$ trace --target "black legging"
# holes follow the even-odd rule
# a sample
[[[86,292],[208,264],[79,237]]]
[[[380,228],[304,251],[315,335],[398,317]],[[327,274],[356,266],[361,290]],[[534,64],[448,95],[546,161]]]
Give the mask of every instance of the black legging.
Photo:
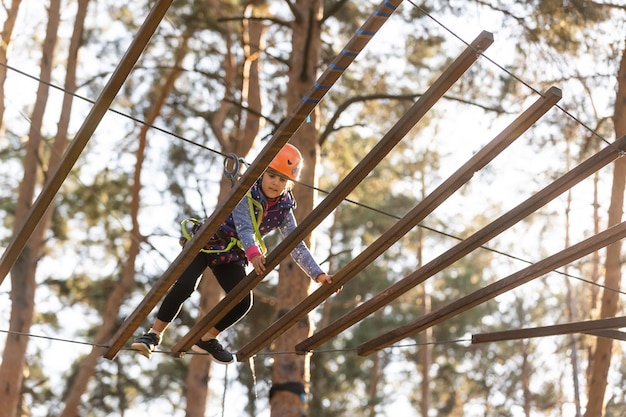
[[[170,323],[178,316],[183,304],[197,288],[202,274],[208,265],[209,257],[206,253],[200,252],[178,279],[165,297],[158,311],[157,316],[159,320]],[[210,267],[217,280],[226,293],[232,290],[246,275],[245,268],[238,264],[223,264]],[[246,315],[251,308],[253,303],[252,292],[251,292],[243,299],[216,324],[215,328],[221,332],[237,322]]]

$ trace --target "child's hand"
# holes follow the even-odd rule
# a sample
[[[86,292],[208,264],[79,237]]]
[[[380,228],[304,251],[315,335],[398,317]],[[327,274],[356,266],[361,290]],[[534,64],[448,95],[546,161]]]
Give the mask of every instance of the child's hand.
[[[331,283],[332,285],[332,277],[325,273],[321,273],[323,274],[318,275],[315,280],[317,283],[330,285]],[[335,292],[335,293],[339,293],[343,287],[339,287]]]
[[[318,275],[315,279],[316,282],[322,284],[332,284],[332,277],[325,273],[321,273],[323,274]]]
[[[259,255],[257,256],[256,256],[250,261],[255,271],[258,275],[260,275],[265,272],[266,268],[265,267],[265,258],[263,255]]]

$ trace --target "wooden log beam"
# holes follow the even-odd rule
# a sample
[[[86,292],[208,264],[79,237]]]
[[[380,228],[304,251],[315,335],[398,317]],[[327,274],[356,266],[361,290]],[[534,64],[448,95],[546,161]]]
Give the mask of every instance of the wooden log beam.
[[[450,195],[454,192],[453,185],[435,197],[426,200],[418,209],[414,209],[411,213],[401,220],[356,258],[333,275],[333,285],[320,287],[312,294],[277,320],[258,336],[252,340],[236,353],[239,361],[244,361],[252,356],[272,340],[283,333],[327,298],[354,276],[367,265],[386,250],[411,229]],[[493,43],[492,34],[483,31],[472,43],[441,75],[426,92],[409,110],[394,127],[380,142],[387,142],[391,136],[397,136],[400,129],[403,135],[426,113],[478,58],[477,50],[483,51]],[[369,158],[375,158],[376,148],[370,152]],[[465,180],[458,178],[457,188],[463,184]],[[463,177],[468,180],[473,175],[473,171]]]
[[[626,332],[615,330],[589,330],[580,332],[582,333],[599,337],[609,338],[622,341],[626,341]]]
[[[626,327],[626,317],[616,317],[614,318],[609,318],[571,323],[561,324],[531,328],[476,334],[472,335],[472,344],[530,338],[569,334],[576,333],[582,333],[602,335],[617,334],[623,332],[605,333],[606,330]]]
[[[451,249],[423,266],[370,299],[321,330],[296,345],[296,350],[302,353],[313,349],[369,315],[435,274],[455,262],[526,216],[563,191],[556,189],[551,189],[549,193],[545,193],[533,198],[524,206],[519,206],[507,215],[500,218]],[[466,172],[468,165],[473,167],[475,158],[485,158],[481,153],[492,152],[494,144],[511,141],[531,126],[561,98],[559,89],[551,88],[500,134],[484,149],[461,168],[458,172]],[[457,173],[432,193],[438,193],[442,187],[444,192],[450,186],[449,181],[459,174]],[[492,153],[491,158],[497,155]],[[432,197],[428,196],[426,200]]]
[[[309,114],[313,108],[353,61],[395,9],[400,4],[401,0],[384,1],[363,24],[361,29],[357,32],[338,56],[332,62],[302,100],[301,107],[307,106],[307,111],[296,111],[302,118]],[[375,165],[377,157],[381,158],[392,149],[394,144],[390,142],[377,148],[381,155],[375,155],[364,161],[364,169],[349,175],[335,191],[330,195],[285,239],[269,254],[266,260],[266,268],[268,272],[275,268],[280,262],[287,255],[347,196]],[[172,348],[173,355],[179,356],[188,350],[206,331],[212,327],[264,278],[265,274],[259,276],[253,271],[232,290],[210,311],[197,321],[191,329]]]
[[[368,355],[408,336],[415,334],[468,310],[473,307],[494,298],[499,295],[593,252],[626,237],[626,222],[622,222],[573,246],[534,264],[466,296],[423,316],[416,321],[393,330],[362,344],[358,348],[359,355],[364,356]]]
[[[62,157],[59,163],[28,212],[23,221],[17,229],[0,259],[0,284],[1,284],[24,249],[28,241],[82,152],[134,66],[148,43],[172,2],[172,0],[158,0],[151,10],[116,68],[86,117],[77,133]]]

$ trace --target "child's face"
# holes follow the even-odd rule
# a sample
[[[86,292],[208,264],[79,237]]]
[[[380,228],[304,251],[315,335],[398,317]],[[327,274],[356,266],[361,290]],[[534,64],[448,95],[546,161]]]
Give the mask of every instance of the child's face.
[[[287,187],[289,180],[270,171],[266,171],[263,175],[261,183],[261,187],[263,192],[267,198],[273,199],[278,197],[284,193]]]

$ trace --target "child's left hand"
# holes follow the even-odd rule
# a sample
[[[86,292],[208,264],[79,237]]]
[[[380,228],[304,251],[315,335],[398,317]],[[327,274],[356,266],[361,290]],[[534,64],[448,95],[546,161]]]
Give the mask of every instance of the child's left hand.
[[[325,273],[321,273],[323,274],[318,275],[315,279],[316,282],[322,284],[332,284],[332,277]]]

